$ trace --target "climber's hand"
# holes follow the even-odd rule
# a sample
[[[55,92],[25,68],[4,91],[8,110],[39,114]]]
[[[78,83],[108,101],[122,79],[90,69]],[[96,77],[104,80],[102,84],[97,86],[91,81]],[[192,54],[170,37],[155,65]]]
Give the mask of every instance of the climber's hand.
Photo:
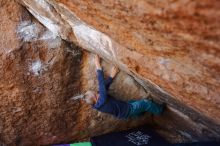
[[[96,53],[95,57],[95,61],[96,69],[99,70],[97,69],[101,70],[100,59],[98,55]]]
[[[119,71],[119,69],[118,68],[114,66],[114,68],[113,66],[110,73],[110,77],[114,78]]]

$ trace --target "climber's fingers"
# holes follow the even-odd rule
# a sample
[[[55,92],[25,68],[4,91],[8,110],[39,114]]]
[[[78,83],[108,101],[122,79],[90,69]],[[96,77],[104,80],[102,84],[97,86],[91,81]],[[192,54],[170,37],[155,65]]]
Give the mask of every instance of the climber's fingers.
[[[95,64],[97,69],[101,69],[100,60],[100,58],[96,53],[95,58]]]
[[[119,69],[118,68],[114,66],[115,67],[112,67],[110,75],[113,79],[119,71]]]

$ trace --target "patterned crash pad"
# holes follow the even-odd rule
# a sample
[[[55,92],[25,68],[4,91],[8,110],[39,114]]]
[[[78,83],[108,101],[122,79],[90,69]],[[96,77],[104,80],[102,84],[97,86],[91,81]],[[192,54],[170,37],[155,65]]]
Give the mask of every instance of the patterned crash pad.
[[[220,142],[214,142],[216,141],[210,142],[200,142],[184,143],[180,143],[172,144],[166,141],[156,133],[152,130],[148,128],[144,127],[140,127],[138,128],[125,131],[111,133],[94,137],[92,138],[91,139],[92,146],[220,146]]]
[[[111,133],[94,137],[91,138],[92,146],[169,146],[171,145],[156,133],[150,129],[145,127],[140,127],[138,128],[125,131]]]
[[[152,130],[146,127],[139,127],[139,128],[127,130],[128,131],[115,132],[98,136],[93,137],[91,138],[91,142],[86,142],[70,144],[52,145],[55,146],[220,146],[220,142],[202,142],[184,143],[180,143],[172,144],[168,142]]]

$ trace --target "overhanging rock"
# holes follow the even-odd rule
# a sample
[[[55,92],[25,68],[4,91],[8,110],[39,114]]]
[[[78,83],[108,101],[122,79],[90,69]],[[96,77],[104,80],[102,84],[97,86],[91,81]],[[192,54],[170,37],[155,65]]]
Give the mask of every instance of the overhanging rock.
[[[183,121],[175,124],[183,127],[192,133],[197,139],[203,139],[220,138],[220,64],[219,66],[220,58],[220,25],[220,1],[187,1],[183,0],[171,2],[146,1],[142,0],[134,1],[129,1],[111,0],[107,1],[101,0],[97,1],[79,0],[81,1],[59,0],[22,0],[23,5],[43,24],[54,33],[71,42],[75,42],[83,48],[100,55],[105,59],[118,66],[136,79],[144,88],[148,89],[154,94],[157,99],[167,102],[171,107],[170,109],[177,115],[182,117]],[[177,121],[177,119],[171,119]]]
[[[151,118],[147,115],[141,118],[128,120],[119,120],[106,114],[99,113],[84,103],[77,100],[70,100],[71,98],[83,93],[89,89],[95,89],[97,84],[95,68],[93,57],[90,53],[80,50],[78,47],[63,40],[47,29],[31,16],[27,10],[13,0],[11,1],[1,1],[0,4],[0,59],[0,120],[0,145],[18,146],[43,145],[47,145],[64,142],[84,140],[96,135],[106,133],[117,130],[127,129],[147,122],[152,123]],[[111,87],[115,94],[120,95],[119,97],[125,100],[139,98],[146,96],[145,90],[139,85],[127,74],[120,72]],[[104,70],[110,65],[104,64]]]

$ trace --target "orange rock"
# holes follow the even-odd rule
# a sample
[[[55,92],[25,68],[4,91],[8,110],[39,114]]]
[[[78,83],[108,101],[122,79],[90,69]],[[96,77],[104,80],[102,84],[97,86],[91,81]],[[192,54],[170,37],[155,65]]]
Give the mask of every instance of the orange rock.
[[[14,1],[2,2],[0,12],[1,16],[0,20],[1,24],[0,27],[0,68],[0,102],[0,145],[22,145],[26,146],[35,145],[46,145],[77,140],[88,140],[89,137],[108,132],[136,126],[151,120],[144,117],[140,119],[121,121],[105,114],[101,114],[92,109],[78,100],[70,100],[70,98],[82,93],[91,88],[96,89],[96,79],[94,63],[91,55],[79,49],[80,48],[63,40],[54,33],[48,30],[38,22],[21,6]],[[133,97],[138,98],[146,94],[144,90],[141,86],[136,85],[134,80],[129,76],[123,73],[119,73],[121,77],[116,81],[124,84],[112,85],[115,95],[121,90],[120,94],[125,100]],[[132,92],[126,92],[127,88]],[[125,82],[127,79],[129,82]]]
[[[22,0],[24,4],[35,17],[40,21],[47,26],[48,22],[38,16],[44,16],[59,26],[60,31],[59,35],[62,37],[65,33],[66,26],[70,27],[73,29],[69,32],[76,36],[69,40],[76,43],[85,49],[98,54],[107,60],[117,65],[126,72],[135,77],[138,82],[145,88],[151,90],[159,100],[165,101],[178,111],[187,115],[190,119],[196,123],[198,122],[205,127],[203,131],[208,131],[213,134],[209,137],[219,137],[220,129],[220,97],[219,71],[220,53],[219,49],[220,19],[220,2],[216,0],[212,1],[205,0],[199,1],[188,1],[184,0],[164,2],[162,1],[150,1],[140,0],[132,1],[110,0],[107,2],[103,0],[95,1],[82,0],[78,1],[62,0],[45,0],[45,3],[34,2],[29,0]],[[207,134],[196,133],[201,136]],[[51,7],[45,10],[46,5]],[[58,24],[62,21],[62,25]],[[60,17],[55,17],[59,14]]]
[[[44,145],[77,140],[88,140],[88,137],[113,131],[130,128],[147,122],[161,125],[157,130],[172,142],[187,140],[208,140],[220,138],[220,100],[219,68],[220,56],[219,52],[220,16],[220,3],[216,0],[210,1],[206,0],[188,1],[184,0],[174,1],[153,1],[139,0],[135,1],[107,0],[92,1],[84,0],[77,1],[63,0],[42,0],[38,1],[28,0],[21,0],[22,4],[49,30],[45,28],[29,15],[26,10],[13,1],[1,1],[0,34],[0,80],[0,142],[9,145]],[[105,114],[98,113],[78,100],[70,101],[69,99],[89,89],[97,89],[94,68],[93,57],[89,54],[80,50],[72,42],[76,43],[84,49],[97,53],[108,62],[116,65],[128,74],[121,72],[114,82],[111,88],[111,94],[115,95],[123,100],[127,100],[147,96],[146,91],[150,90],[154,99],[161,102],[166,102],[170,105],[164,116],[150,118],[149,115],[140,119],[121,121]],[[108,69],[110,64],[104,62],[104,66]],[[167,129],[172,132],[163,132]],[[68,41],[62,41],[60,37]]]

